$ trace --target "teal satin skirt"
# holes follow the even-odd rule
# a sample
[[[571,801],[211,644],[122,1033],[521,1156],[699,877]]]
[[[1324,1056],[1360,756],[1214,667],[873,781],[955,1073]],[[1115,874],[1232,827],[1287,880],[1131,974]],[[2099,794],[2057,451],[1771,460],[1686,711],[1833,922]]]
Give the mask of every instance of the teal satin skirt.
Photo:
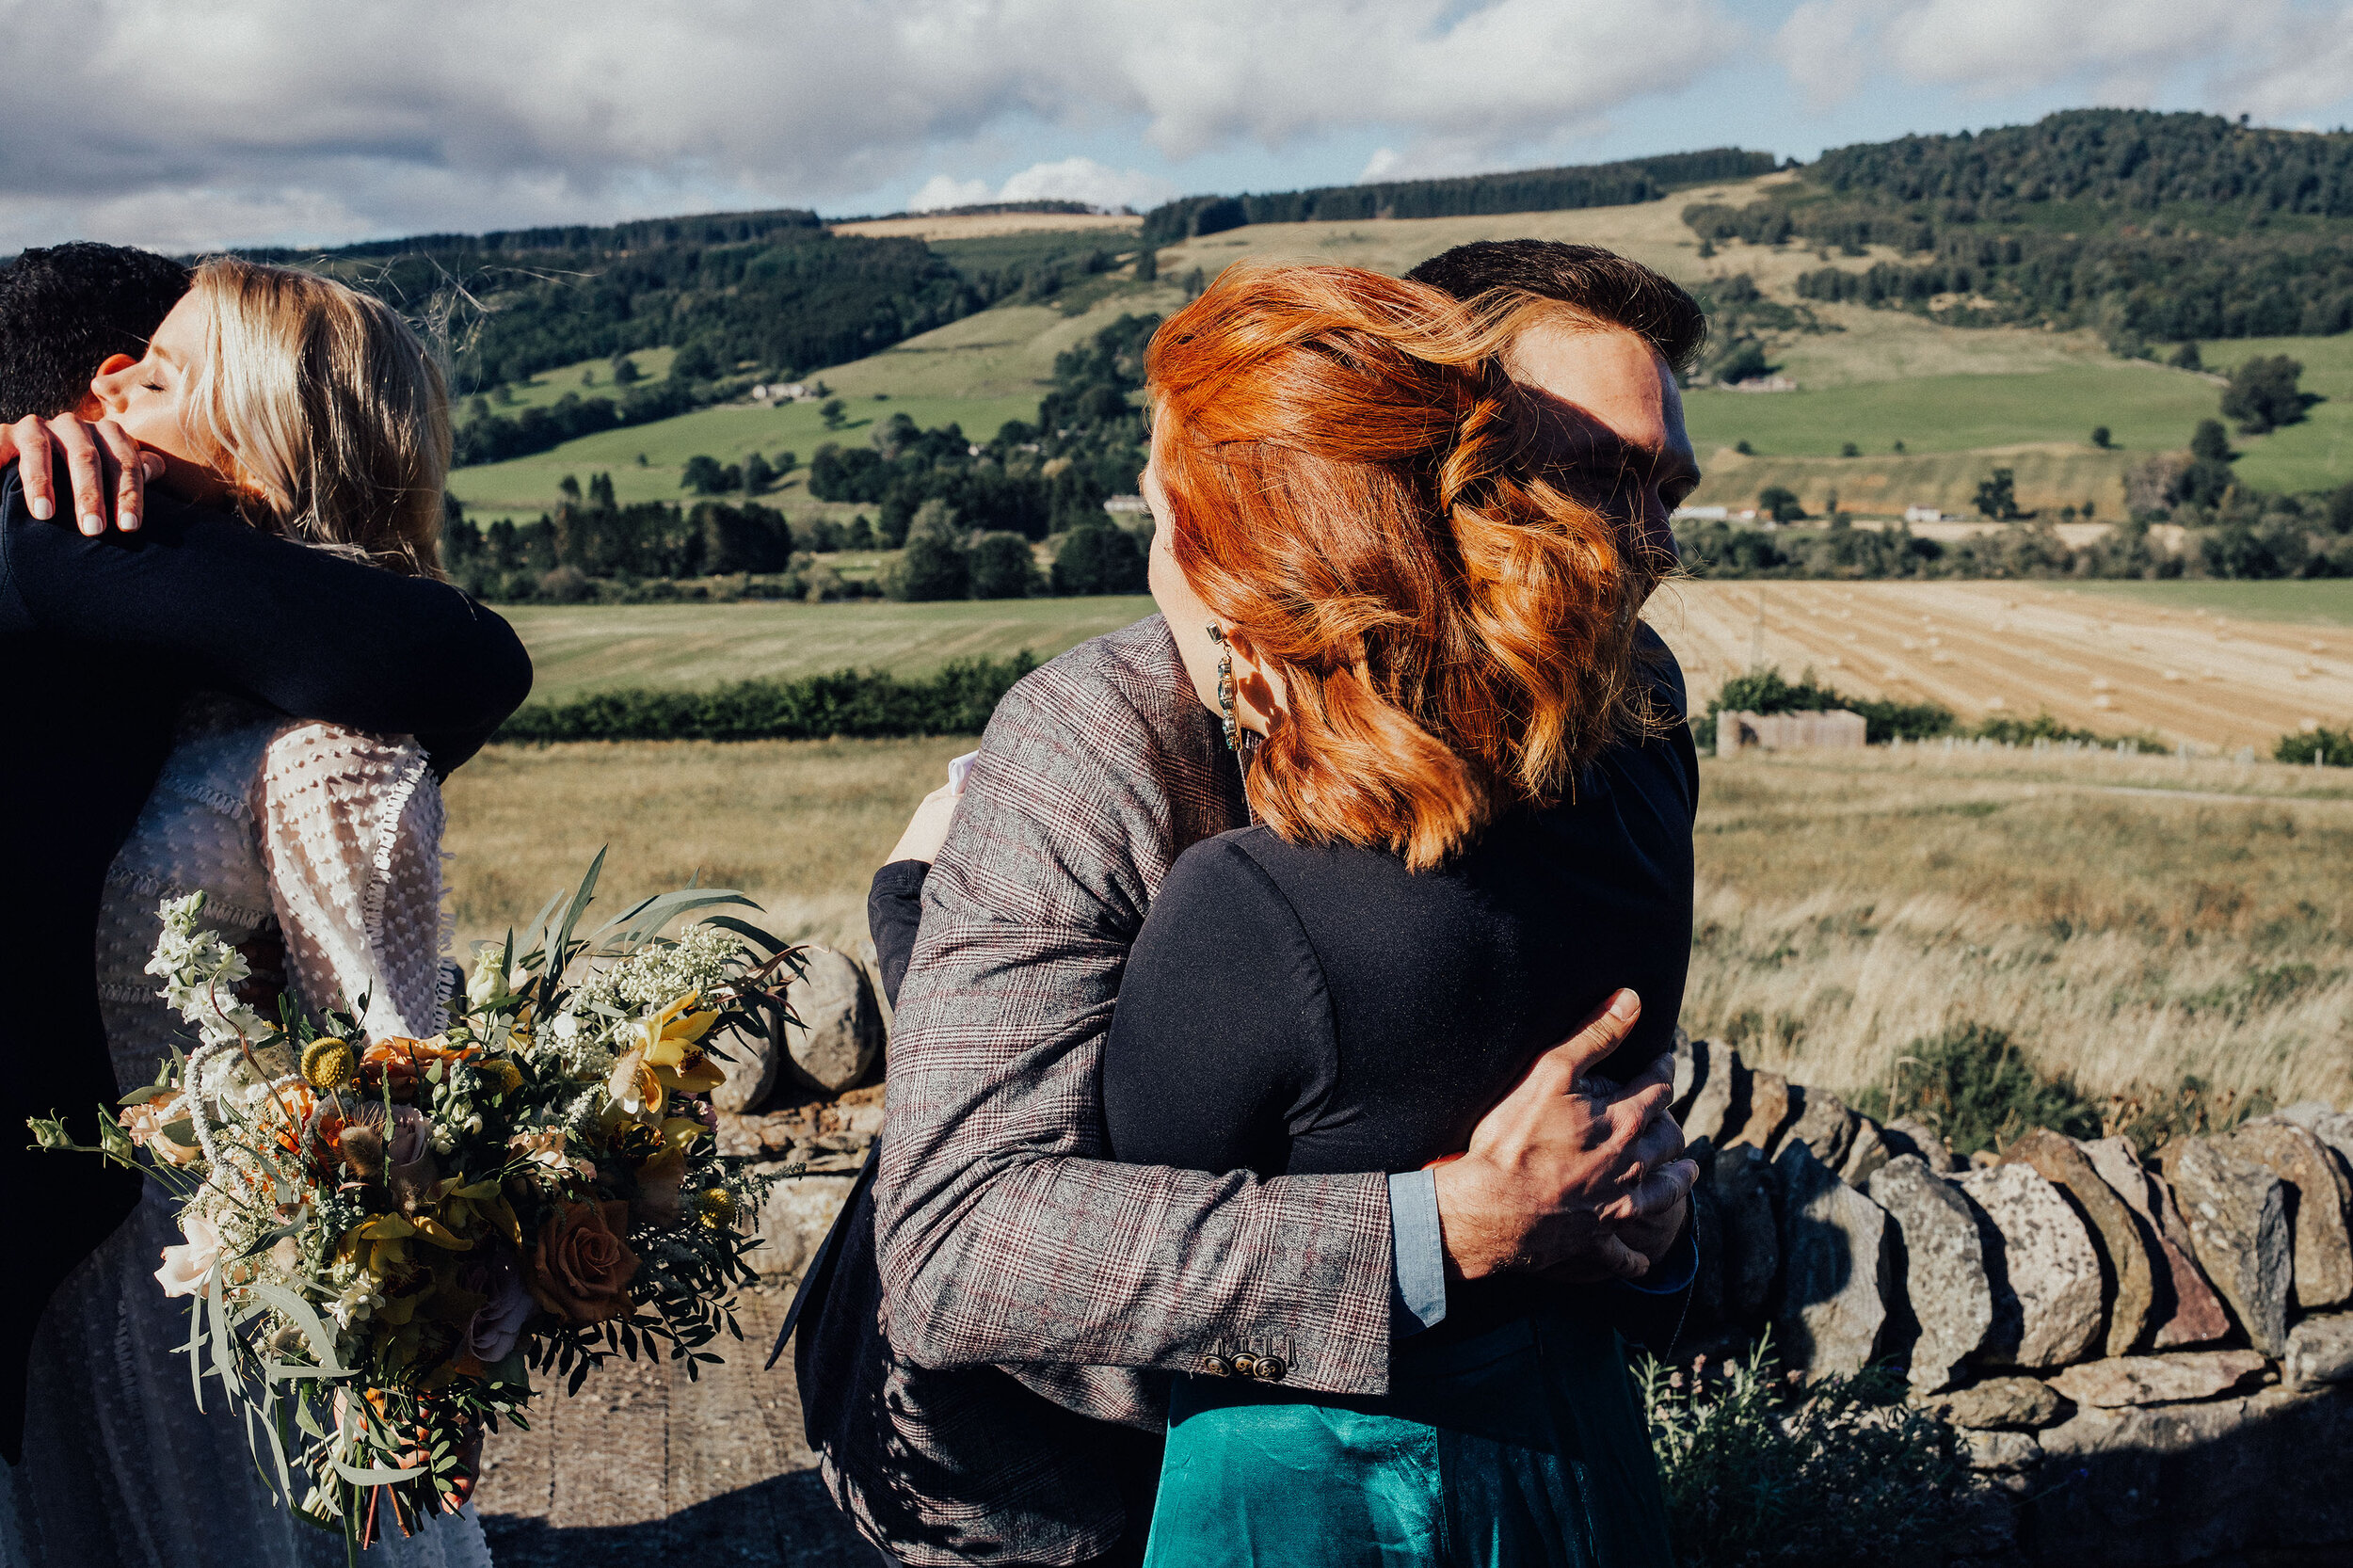
[[[1181,1378],[1173,1392],[1168,1440],[1145,1568],[1672,1568],[1664,1509],[1646,1428],[1618,1336],[1607,1325],[1550,1315],[1518,1320],[1472,1339],[1422,1352],[1413,1340],[1399,1345],[1389,1397],[1351,1400],[1232,1379]]]

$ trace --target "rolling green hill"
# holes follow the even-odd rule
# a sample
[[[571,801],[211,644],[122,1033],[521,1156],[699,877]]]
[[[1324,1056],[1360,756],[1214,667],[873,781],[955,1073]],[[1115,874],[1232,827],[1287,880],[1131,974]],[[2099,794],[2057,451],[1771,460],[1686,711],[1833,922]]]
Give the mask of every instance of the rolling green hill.
[[[1815,506],[1834,488],[1849,509],[1897,511],[1913,503],[1962,514],[1993,466],[2012,467],[2027,506],[2096,502],[2104,517],[2122,515],[2122,474],[2141,456],[2183,448],[2196,421],[2217,415],[2222,372],[2251,355],[2285,354],[2304,363],[2303,388],[2322,397],[2300,424],[2235,440],[2239,479],[2273,490],[2323,490],[2353,481],[2353,335],[2230,336],[2280,315],[2279,296],[2323,296],[2333,247],[2353,242],[2353,137],[2249,131],[2211,118],[2086,111],[1968,137],[1926,137],[1833,152],[1811,167],[1748,175],[1754,163],[1611,166],[1648,200],[1502,215],[1481,207],[1499,189],[1550,189],[1541,182],[1417,182],[1367,210],[1434,216],[1327,216],[1370,199],[1333,190],[1240,199],[1239,216],[1326,213],[1302,221],[1242,222],[1195,198],[1151,216],[1159,280],[1140,283],[1103,231],[932,242],[951,267],[1001,278],[1027,265],[1053,278],[865,356],[815,371],[846,400],[850,424],[829,439],[810,404],[772,410],[721,405],[456,474],[454,490],[481,516],[532,515],[553,504],[562,476],[609,468],[621,500],[675,499],[684,457],[792,449],[806,462],[820,440],[861,440],[895,411],[984,440],[1007,418],[1031,418],[1058,354],[1126,313],[1164,313],[1184,300],[1183,284],[1242,259],[1344,263],[1396,273],[1468,240],[1522,236],[1606,245],[1712,296],[1746,286],[1800,326],[1769,328],[1726,315],[1798,389],[1772,394],[1691,390],[1688,415],[1710,476],[1696,501],[1745,504],[1766,485],[1785,484]],[[2153,323],[2201,325],[2204,376],[2115,352],[2148,348]],[[1966,262],[1974,293],[1914,298],[1902,285],[1871,298],[1868,280]],[[1569,170],[1560,192],[1529,200],[1585,200],[1612,188],[1597,170]],[[789,510],[855,510],[811,502],[797,475],[769,499]],[[2249,268],[2244,289],[2201,259],[2228,252]],[[2112,450],[2089,444],[2095,425],[2111,431]],[[572,367],[537,377],[558,391]]]

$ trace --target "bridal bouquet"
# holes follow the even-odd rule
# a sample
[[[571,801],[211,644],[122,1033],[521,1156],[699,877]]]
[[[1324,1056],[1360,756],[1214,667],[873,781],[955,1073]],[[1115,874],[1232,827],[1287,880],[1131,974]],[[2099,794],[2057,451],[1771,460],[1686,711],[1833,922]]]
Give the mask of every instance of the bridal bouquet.
[[[484,948],[444,1031],[429,1039],[366,1038],[348,1014],[312,1023],[282,1001],[273,1021],[235,1000],[246,962],[202,921],[203,895],[168,903],[151,971],[195,1028],[197,1048],[167,1062],[155,1084],[128,1095],[90,1151],[145,1169],[178,1193],[184,1244],[168,1248],[156,1278],[167,1294],[189,1298],[189,1366],[200,1405],[208,1376],[243,1417],[258,1461],[291,1505],[358,1550],[469,1496],[484,1429],[524,1418],[535,1372],[580,1381],[606,1356],[668,1353],[695,1375],[720,1328],[735,1333],[732,1289],[754,1279],[739,1218],[755,1208],[767,1180],[717,1153],[709,1091],[722,1081],[715,1041],[731,1029],[765,1034],[783,1016],[779,988],[794,954],[744,920],[710,913],[664,936],[680,917],[748,900],[693,888],[646,900],[592,935],[576,936],[602,856],[577,890],[542,912],[529,945]],[[45,1147],[77,1148],[55,1118],[33,1126]]]

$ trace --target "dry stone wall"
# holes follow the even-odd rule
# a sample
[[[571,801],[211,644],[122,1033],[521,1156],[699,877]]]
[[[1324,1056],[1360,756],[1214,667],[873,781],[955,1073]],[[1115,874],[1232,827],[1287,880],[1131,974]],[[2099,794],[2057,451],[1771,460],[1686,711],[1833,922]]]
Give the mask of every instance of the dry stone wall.
[[[1909,1119],[1881,1125],[1823,1092],[1746,1065],[1729,1047],[1678,1036],[1673,1103],[1704,1174],[1695,1192],[1702,1265],[1679,1356],[1734,1353],[1769,1325],[1786,1365],[1814,1378],[1891,1358],[1907,1368],[1914,1398],[1970,1433],[1973,1464],[2013,1506],[1972,1548],[1983,1563],[2152,1564],[2353,1560],[2353,1114],[2309,1102],[2213,1137],[2177,1139],[2147,1160],[2123,1138],[2080,1141],[2035,1128],[1994,1156],[1958,1160],[1932,1128]]]

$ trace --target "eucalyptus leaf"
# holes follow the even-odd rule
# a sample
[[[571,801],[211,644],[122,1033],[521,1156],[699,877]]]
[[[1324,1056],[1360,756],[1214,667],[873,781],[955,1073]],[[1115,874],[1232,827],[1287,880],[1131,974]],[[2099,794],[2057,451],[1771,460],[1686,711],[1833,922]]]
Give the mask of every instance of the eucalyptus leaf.
[[[420,1477],[425,1473],[422,1468],[362,1468],[352,1465],[339,1459],[330,1460],[333,1469],[345,1480],[356,1485],[370,1486],[394,1484]]]

